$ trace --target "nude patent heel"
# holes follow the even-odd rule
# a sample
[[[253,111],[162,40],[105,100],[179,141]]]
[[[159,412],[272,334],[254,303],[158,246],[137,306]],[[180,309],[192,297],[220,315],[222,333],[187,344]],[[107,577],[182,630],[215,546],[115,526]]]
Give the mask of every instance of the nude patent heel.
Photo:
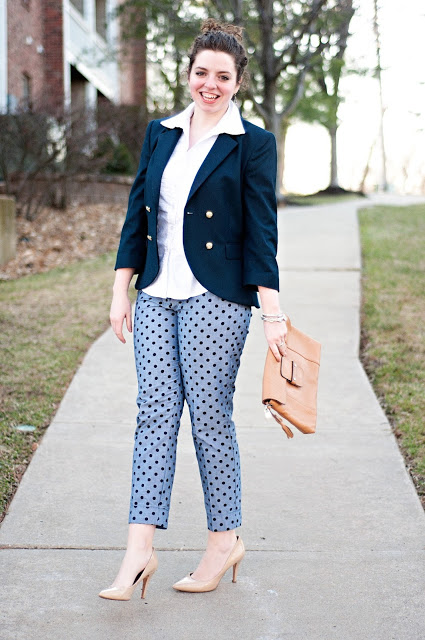
[[[143,582],[141,596],[142,600],[145,596],[145,595],[147,588],[149,582],[154,572],[155,571],[153,571],[143,579]]]
[[[242,539],[238,536],[235,544],[222,569],[215,577],[208,581],[202,581],[193,579],[191,573],[184,578],[173,585],[174,590],[186,592],[207,592],[216,589],[221,579],[229,568],[233,566],[233,578],[232,582],[235,583],[237,578],[238,568],[245,554],[245,549]]]
[[[238,561],[238,562],[233,565],[233,575],[232,582],[235,583],[237,582],[237,575],[240,563],[241,563],[241,560]]]
[[[132,596],[137,586],[142,582],[141,598],[145,597],[147,586],[158,565],[158,561],[155,549],[153,549],[149,560],[144,569],[137,574],[132,585],[125,587],[110,587],[101,591],[98,595],[102,598],[113,600],[129,601]]]

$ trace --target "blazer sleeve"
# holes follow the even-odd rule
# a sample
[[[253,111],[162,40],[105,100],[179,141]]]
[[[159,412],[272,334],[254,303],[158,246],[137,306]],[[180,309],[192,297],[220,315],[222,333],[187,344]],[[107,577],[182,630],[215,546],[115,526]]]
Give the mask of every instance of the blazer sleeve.
[[[147,127],[139,164],[138,171],[130,192],[127,212],[125,221],[122,228],[119,246],[115,265],[114,269],[130,267],[135,269],[135,273],[139,273],[143,270],[146,256],[147,221],[145,207],[145,196],[144,198],[146,172],[152,151],[152,135],[153,121],[151,121]]]
[[[275,137],[269,132],[262,131],[262,138],[255,147],[247,162],[244,173],[243,195],[244,213],[243,278],[243,286],[262,286],[279,291],[279,273],[276,259],[277,249],[277,206],[275,189],[277,168],[277,153]]]

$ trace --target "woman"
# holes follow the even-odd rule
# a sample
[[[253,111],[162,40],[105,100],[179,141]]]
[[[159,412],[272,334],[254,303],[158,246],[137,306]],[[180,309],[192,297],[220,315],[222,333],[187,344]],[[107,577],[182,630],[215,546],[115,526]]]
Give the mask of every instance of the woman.
[[[179,591],[209,591],[215,589],[226,570],[233,566],[233,582],[245,548],[234,530],[241,525],[239,453],[232,416],[234,385],[251,317],[251,306],[258,306],[257,291],[260,296],[266,339],[278,361],[285,352],[286,325],[278,301],[277,235],[275,190],[276,144],[272,134],[242,119],[233,100],[243,81],[247,59],[239,27],[221,25],[210,19],[203,24],[201,33],[195,40],[189,55],[188,82],[193,102],[181,113],[168,119],[152,121],[147,128],[138,172],[131,191],[115,267],[116,272],[110,318],[113,329],[120,341],[125,342],[122,332],[123,321],[132,332],[131,309],[127,289],[134,273],[138,274],[135,286],[138,290],[134,322],[134,346],[139,388],[137,425],[135,438],[127,552],[113,585],[98,595],[110,599],[129,600],[137,584],[143,582],[142,596],[158,564],[152,541],[156,528],[166,529],[173,481],[178,428],[184,400],[188,403],[207,516],[208,536],[206,551],[195,571],[173,585]]]

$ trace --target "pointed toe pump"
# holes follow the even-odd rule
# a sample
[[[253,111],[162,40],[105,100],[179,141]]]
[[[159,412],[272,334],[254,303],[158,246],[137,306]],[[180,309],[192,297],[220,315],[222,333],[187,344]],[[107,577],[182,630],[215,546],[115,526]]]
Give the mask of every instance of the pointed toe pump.
[[[127,601],[131,599],[133,593],[138,585],[142,582],[141,598],[144,598],[149,580],[155,572],[158,565],[158,561],[155,549],[153,549],[149,560],[144,569],[137,574],[132,585],[125,587],[110,587],[101,591],[98,595],[102,598],[113,600]]]
[[[178,591],[189,592],[206,592],[215,590],[222,578],[229,568],[233,566],[233,577],[232,581],[235,583],[237,578],[237,574],[239,566],[245,554],[245,550],[243,542],[241,538],[237,535],[237,540],[221,571],[213,578],[208,581],[203,581],[192,579],[192,572],[184,578],[173,585],[173,588]]]

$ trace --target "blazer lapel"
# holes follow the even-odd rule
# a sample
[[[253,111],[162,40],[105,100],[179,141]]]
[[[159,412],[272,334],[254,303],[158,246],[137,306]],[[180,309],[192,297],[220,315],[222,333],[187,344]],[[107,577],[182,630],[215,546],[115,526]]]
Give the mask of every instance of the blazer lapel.
[[[189,200],[206,179],[238,144],[234,139],[234,138],[227,134],[220,134],[205,159],[196,175],[189,194],[188,199]]]
[[[162,175],[166,165],[182,133],[182,128],[169,129],[164,127],[164,131],[161,132],[158,137],[155,149],[151,157],[149,172],[151,176],[150,184],[151,200],[157,210],[159,200],[160,188]]]

